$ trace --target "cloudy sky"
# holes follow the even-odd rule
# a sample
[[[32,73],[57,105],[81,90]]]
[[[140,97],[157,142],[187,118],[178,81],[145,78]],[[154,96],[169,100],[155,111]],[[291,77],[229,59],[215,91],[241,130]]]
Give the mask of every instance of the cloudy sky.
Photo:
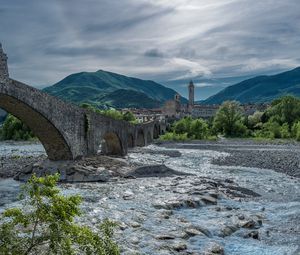
[[[53,0],[49,1],[33,0],[0,0],[0,40],[9,58],[10,75],[14,78],[38,87],[53,84],[71,73],[83,71],[95,71],[101,69],[145,79],[151,79],[171,87],[186,95],[186,84],[190,79],[194,79],[197,87],[197,98],[201,99],[234,82],[260,74],[269,74],[291,69],[300,65],[300,0],[294,0],[128,0]]]

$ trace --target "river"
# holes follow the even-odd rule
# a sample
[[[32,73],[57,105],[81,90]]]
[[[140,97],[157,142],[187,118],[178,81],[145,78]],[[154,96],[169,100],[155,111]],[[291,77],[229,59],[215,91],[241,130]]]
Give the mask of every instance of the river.
[[[300,180],[271,170],[245,167],[223,167],[210,164],[213,158],[226,156],[226,153],[210,150],[196,149],[185,149],[175,144],[171,149],[153,145],[128,153],[128,161],[149,164],[164,164],[175,170],[193,174],[192,176],[181,177],[121,179],[105,183],[90,183],[64,184],[60,185],[63,193],[68,194],[80,193],[84,200],[81,208],[85,214],[81,221],[93,227],[106,217],[119,222],[120,226],[116,230],[116,237],[122,249],[122,254],[200,254],[204,251],[224,249],[225,254],[232,255],[250,254],[265,255],[285,255],[300,254],[300,234],[299,230],[300,216]],[[218,196],[217,204],[197,204],[197,194],[213,193],[217,190],[221,195],[223,191],[214,184],[218,182],[235,183],[242,187],[249,189],[261,195],[257,197],[248,196],[242,197],[230,197],[223,195]],[[0,157],[6,155],[26,156],[44,154],[43,148],[40,144],[0,143]],[[19,205],[16,197],[20,184],[12,179],[0,179],[0,212],[5,208]],[[234,228],[246,220],[258,222],[261,224],[252,228],[240,227]],[[181,152],[181,156],[173,157],[160,151],[166,151],[175,149]],[[257,235],[254,239],[248,235]],[[186,200],[186,204],[178,203]]]

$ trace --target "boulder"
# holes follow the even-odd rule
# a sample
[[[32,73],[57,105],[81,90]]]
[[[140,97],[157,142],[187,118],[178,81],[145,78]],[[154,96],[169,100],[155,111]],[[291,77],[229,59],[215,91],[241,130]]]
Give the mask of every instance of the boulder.
[[[128,172],[125,176],[126,177],[144,178],[147,177],[162,177],[181,176],[190,175],[192,174],[177,171],[170,168],[163,164],[161,165],[152,165],[142,166],[138,167],[133,170]]]
[[[60,174],[60,181],[63,182],[107,182],[112,177],[110,171],[107,170],[101,167],[96,167],[89,165],[81,165],[75,161],[57,161],[43,160],[43,161],[32,164],[24,168],[16,174],[14,178],[19,181],[27,181],[33,173],[39,176],[43,176],[58,173]]]

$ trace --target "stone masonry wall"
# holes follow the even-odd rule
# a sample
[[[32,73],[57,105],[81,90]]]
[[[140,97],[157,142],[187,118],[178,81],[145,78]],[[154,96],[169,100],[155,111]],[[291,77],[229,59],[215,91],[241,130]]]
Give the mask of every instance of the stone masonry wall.
[[[0,44],[0,83],[7,83],[9,79],[9,76],[7,62],[7,57],[5,53],[3,51],[1,43]]]

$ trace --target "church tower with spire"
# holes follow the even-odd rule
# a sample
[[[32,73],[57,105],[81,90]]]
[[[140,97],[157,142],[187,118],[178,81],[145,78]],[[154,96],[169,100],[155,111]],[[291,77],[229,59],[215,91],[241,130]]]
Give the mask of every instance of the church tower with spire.
[[[2,44],[0,42],[0,83],[7,83],[9,80],[9,76],[7,62],[7,57],[5,53],[4,53],[2,48]]]
[[[193,81],[190,81],[189,86],[188,84],[189,96],[189,102],[188,106],[189,112],[191,112],[193,107],[194,107],[194,86]]]

